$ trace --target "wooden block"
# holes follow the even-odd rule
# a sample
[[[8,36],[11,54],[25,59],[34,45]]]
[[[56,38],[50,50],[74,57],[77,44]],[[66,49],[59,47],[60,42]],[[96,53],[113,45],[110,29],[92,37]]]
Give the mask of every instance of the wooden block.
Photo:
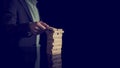
[[[61,45],[62,43],[63,42],[59,40],[55,40],[56,41],[52,42],[52,45]]]
[[[62,68],[62,66],[57,66],[55,67],[51,67],[54,68]]]
[[[61,59],[61,54],[57,55],[53,55],[52,57],[52,60]]]
[[[54,43],[62,43],[62,40],[61,39],[57,39],[55,40],[51,40],[47,41],[48,44],[52,43],[56,44]]]
[[[58,31],[54,31],[56,32],[52,33],[54,37],[55,35],[58,36],[63,34],[63,33]]]
[[[62,66],[62,64],[55,64],[51,67],[56,68],[58,68]]]
[[[64,35],[55,35],[51,36],[53,39],[62,39],[62,36]]]
[[[54,67],[59,66],[63,65],[62,64],[62,61],[58,61],[60,62],[53,62]]]
[[[51,48],[52,52],[59,51],[61,51],[61,48],[52,48],[52,50]]]
[[[46,31],[47,34],[59,33],[63,33],[65,32],[61,29],[52,29],[52,28]]]
[[[62,47],[54,47],[53,46],[52,51],[57,51],[62,49]]]
[[[61,54],[61,51],[54,51],[56,52],[52,52],[52,56],[53,55]]]
[[[62,42],[62,39],[55,39],[53,42],[60,43],[58,42]]]
[[[47,47],[47,49],[61,49],[62,47],[63,46],[59,44],[57,45],[50,45],[50,43]]]
[[[62,46],[55,46],[51,48],[54,50],[55,49],[60,49],[61,51]]]
[[[61,50],[52,50],[52,53],[55,53],[60,54],[61,52]]]
[[[51,48],[53,49],[47,48],[47,52],[48,54],[52,54],[56,55],[57,54],[61,54],[61,48]]]
[[[63,36],[62,33],[54,33],[50,34],[51,33],[47,34],[48,37],[52,36],[51,37],[57,36],[61,36],[62,37]]]
[[[57,64],[61,64],[62,61],[61,58],[57,58],[59,59],[52,60],[54,64],[57,63]]]
[[[49,43],[55,43],[53,44],[58,43],[62,43],[62,39],[53,39],[55,40],[52,39],[46,42]]]
[[[51,44],[57,46],[62,46],[62,43],[60,42],[55,42]]]

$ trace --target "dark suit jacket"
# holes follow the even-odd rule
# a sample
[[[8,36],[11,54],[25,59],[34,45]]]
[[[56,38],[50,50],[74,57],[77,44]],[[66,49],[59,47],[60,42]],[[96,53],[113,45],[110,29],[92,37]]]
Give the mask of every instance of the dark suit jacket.
[[[21,60],[25,60],[25,62],[28,62],[28,60],[31,59],[30,61],[31,65],[33,61],[35,61],[36,50],[35,49],[35,37],[30,31],[29,27],[29,23],[33,21],[30,13],[28,9],[26,4],[25,4],[24,0],[3,0],[5,1],[3,12],[4,12],[2,16],[3,16],[2,22],[0,22],[0,30],[2,33],[0,35],[0,51],[1,55],[0,62],[2,62],[2,64],[0,64],[1,65],[5,66],[4,67],[0,67],[1,68],[6,68],[7,64],[10,68],[16,66],[14,65],[20,64],[22,66],[23,61]],[[23,40],[24,38],[27,42],[21,44],[21,40]],[[33,45],[32,47],[30,46],[29,48],[29,42]],[[28,57],[30,59],[26,60],[24,57]],[[25,48],[24,46],[25,44]],[[29,39],[30,38],[32,39]],[[20,62],[22,63],[19,63]]]

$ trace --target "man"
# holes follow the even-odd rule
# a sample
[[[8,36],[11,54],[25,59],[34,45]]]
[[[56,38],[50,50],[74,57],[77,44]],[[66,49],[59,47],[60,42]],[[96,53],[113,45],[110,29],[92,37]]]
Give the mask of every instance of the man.
[[[39,68],[39,57],[40,57],[38,52],[35,51],[39,51],[39,47],[40,47],[39,43],[39,39],[40,35],[39,34],[43,33],[45,30],[49,28],[49,26],[45,23],[41,21],[40,20],[39,14],[37,9],[36,7],[37,1],[35,0],[5,0],[4,12],[3,17],[3,21],[2,21],[0,26],[2,33],[0,36],[1,36],[1,40],[0,47],[1,45],[0,52],[1,50],[1,55],[0,62],[1,60],[2,64],[0,64],[1,67],[0,68],[32,68]]]

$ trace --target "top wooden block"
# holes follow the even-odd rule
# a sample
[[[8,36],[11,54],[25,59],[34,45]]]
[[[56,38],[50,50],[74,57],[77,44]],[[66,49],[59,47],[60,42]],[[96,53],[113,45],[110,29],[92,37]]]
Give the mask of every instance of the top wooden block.
[[[51,27],[49,28],[48,29],[46,32],[49,34],[50,33],[64,33],[63,29],[58,29],[53,27]]]

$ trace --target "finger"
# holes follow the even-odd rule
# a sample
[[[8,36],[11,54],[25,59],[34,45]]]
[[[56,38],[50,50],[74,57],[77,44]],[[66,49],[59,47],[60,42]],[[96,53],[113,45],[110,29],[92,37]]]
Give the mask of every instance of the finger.
[[[33,28],[36,30],[40,30],[40,28],[36,26]]]
[[[41,24],[46,27],[46,30],[50,28],[52,26],[50,26],[44,22],[42,21],[40,21]]]
[[[40,23],[47,28],[51,27],[45,23]]]
[[[37,22],[37,26],[40,28],[44,30],[45,29],[47,28],[44,26],[39,22]]]
[[[36,29],[32,30],[32,32],[35,36],[36,35],[38,34],[38,30],[34,30]]]

